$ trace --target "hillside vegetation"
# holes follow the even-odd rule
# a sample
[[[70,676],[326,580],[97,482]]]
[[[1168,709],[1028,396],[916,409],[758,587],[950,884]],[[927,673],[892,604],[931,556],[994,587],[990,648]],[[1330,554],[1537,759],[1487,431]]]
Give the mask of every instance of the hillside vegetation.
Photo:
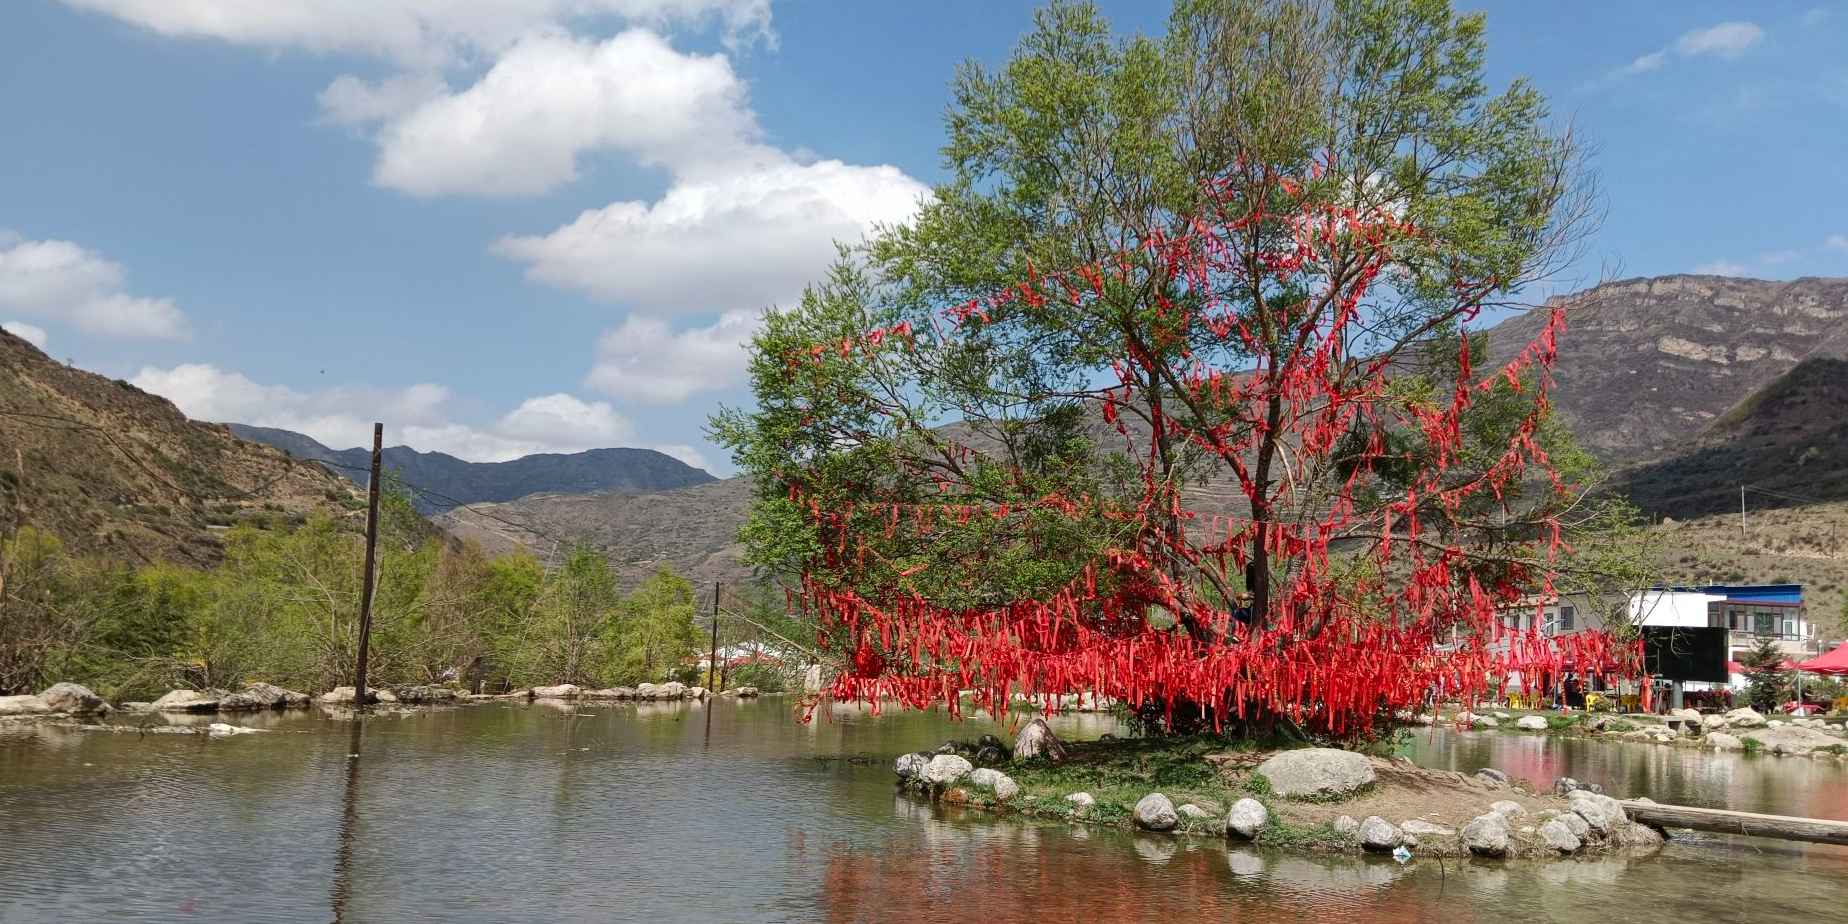
[[[344,517],[364,505],[351,483],[269,447],[240,440],[221,426],[190,421],[171,403],[128,384],[60,364],[22,339],[0,330],[0,531],[31,525],[88,555],[130,562],[173,561],[197,565],[214,562],[221,556],[223,530],[241,521],[297,522],[318,511]]]

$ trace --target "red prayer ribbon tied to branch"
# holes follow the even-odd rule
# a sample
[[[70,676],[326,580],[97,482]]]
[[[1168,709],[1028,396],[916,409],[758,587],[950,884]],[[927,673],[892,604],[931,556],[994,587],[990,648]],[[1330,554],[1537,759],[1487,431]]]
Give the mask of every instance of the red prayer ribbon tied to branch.
[[[1502,616],[1554,591],[1551,564],[1564,547],[1557,519],[1543,513],[1527,538],[1502,536],[1497,568],[1472,568],[1479,554],[1461,541],[1468,504],[1508,507],[1512,488],[1534,481],[1567,493],[1538,442],[1564,313],[1554,308],[1534,340],[1503,365],[1478,378],[1463,345],[1454,389],[1423,401],[1390,396],[1392,355],[1354,357],[1347,351],[1367,323],[1361,303],[1402,246],[1427,240],[1422,231],[1386,210],[1317,205],[1270,210],[1272,198],[1292,202],[1310,177],[1210,185],[1209,208],[1177,234],[1150,234],[1099,262],[1047,274],[1030,267],[1024,283],[932,313],[927,324],[905,321],[784,357],[792,375],[862,351],[918,350],[922,337],[946,344],[959,333],[1086,307],[1135,286],[1153,293],[1157,318],[1124,343],[1096,408],[1142,466],[1140,494],[989,498],[939,472],[932,500],[897,499],[877,484],[822,491],[799,463],[785,471],[789,500],[808,515],[819,541],[789,602],[816,622],[822,644],[850,646],[828,697],[962,711],[962,691],[973,691],[977,707],[998,713],[1020,692],[1056,713],[1065,694],[1082,693],[1199,712],[1216,723],[1278,716],[1331,736],[1365,736],[1395,711],[1419,707],[1434,690],[1468,698],[1501,690],[1513,675],[1525,686],[1549,686],[1565,674],[1633,675],[1640,663],[1639,645],[1594,630],[1558,637],[1507,629]],[[949,568],[951,584],[980,585],[985,577],[980,559],[893,560],[895,540],[985,529],[979,545],[1037,548],[1047,533],[1033,524],[1048,515],[1109,522],[1117,539],[1057,589],[992,605],[951,607],[931,600],[914,578]],[[1173,438],[1223,465],[1249,502],[1249,515],[1186,510],[1151,435]],[[1467,412],[1500,383],[1531,393],[1532,403],[1497,454],[1465,463],[1463,429]],[[1224,594],[1260,547],[1282,567],[1263,618],[1246,627],[1229,613]],[[1469,322],[1496,286],[1493,281],[1452,283],[1450,317]],[[1361,504],[1362,492],[1379,493],[1379,462],[1417,462],[1400,495]],[[1267,305],[1264,315],[1222,294],[1241,285],[1299,294]],[[1251,471],[1250,459],[1266,439],[1282,447],[1268,479]],[[1201,346],[1250,359],[1244,368],[1221,370],[1194,356]],[[1416,433],[1423,460],[1389,449],[1386,433]],[[1185,402],[1214,410],[1210,415],[1176,416],[1165,409]],[[1247,244],[1261,227],[1282,244],[1260,251]],[[1157,381],[1176,393],[1154,402],[1143,393]],[[1323,492],[1312,506],[1301,501],[1308,484]],[[975,454],[954,445],[945,451],[965,463]]]

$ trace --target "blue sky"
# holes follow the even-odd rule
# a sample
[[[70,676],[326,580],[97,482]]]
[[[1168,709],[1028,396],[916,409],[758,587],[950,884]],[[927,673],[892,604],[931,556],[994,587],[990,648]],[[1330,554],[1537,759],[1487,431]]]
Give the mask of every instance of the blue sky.
[[[8,0],[0,19],[0,321],[63,359],[169,396],[194,417],[292,427],[339,447],[364,442],[371,419],[386,420],[389,440],[484,460],[605,445],[655,446],[724,474],[726,462],[700,435],[705,417],[721,402],[744,403],[740,343],[760,305],[787,301],[826,263],[831,241],[904,216],[927,185],[942,179],[940,117],[958,60],[999,61],[1029,22],[1031,2],[868,3],[857,0],[225,0]],[[1705,271],[1779,279],[1848,273],[1848,8],[1813,3],[1587,2],[1458,4],[1489,11],[1491,81],[1530,77],[1591,142],[1608,213],[1577,272],[1585,279]],[[1159,30],[1165,4],[1104,3],[1122,29]]]

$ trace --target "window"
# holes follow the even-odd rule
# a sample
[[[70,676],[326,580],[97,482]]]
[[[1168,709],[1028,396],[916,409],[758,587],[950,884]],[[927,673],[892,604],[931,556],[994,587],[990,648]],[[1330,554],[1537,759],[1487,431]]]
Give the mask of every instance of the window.
[[[1568,605],[1559,607],[1557,622],[1557,626],[1560,631],[1570,631],[1574,628],[1575,612],[1575,607]]]
[[[1776,613],[1760,610],[1753,614],[1755,619],[1755,631],[1757,635],[1772,636],[1778,634],[1778,622]]]

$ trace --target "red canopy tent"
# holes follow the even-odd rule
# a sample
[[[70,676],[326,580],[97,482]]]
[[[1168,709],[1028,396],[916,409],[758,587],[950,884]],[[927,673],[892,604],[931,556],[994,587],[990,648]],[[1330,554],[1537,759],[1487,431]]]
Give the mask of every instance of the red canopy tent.
[[[1828,653],[1797,665],[1797,669],[1814,673],[1839,676],[1848,675],[1848,644],[1845,644]]]

